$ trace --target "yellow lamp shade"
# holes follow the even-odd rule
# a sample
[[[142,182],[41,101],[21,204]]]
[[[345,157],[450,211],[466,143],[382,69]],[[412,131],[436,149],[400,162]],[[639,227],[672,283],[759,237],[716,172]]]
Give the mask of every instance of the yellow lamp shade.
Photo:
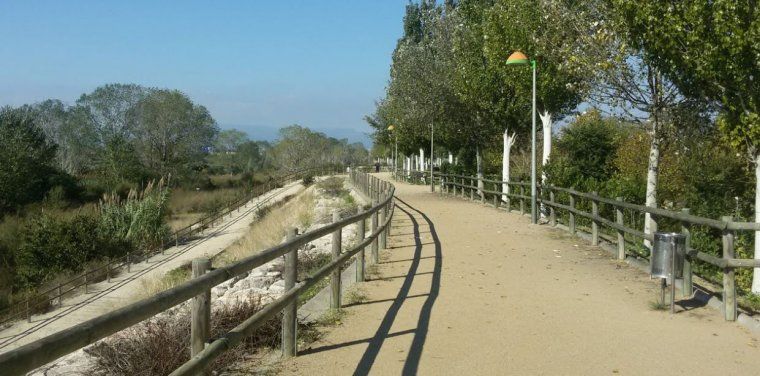
[[[528,64],[529,60],[527,56],[521,52],[519,51],[514,51],[508,58],[506,64]]]

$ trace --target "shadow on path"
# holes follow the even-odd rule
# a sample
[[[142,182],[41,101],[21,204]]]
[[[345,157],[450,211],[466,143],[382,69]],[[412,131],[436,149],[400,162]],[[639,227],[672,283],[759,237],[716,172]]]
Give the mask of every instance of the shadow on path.
[[[420,262],[423,244],[420,240],[420,226],[412,212],[419,214],[427,224],[435,246],[435,262],[430,291],[420,311],[417,327],[414,331],[414,337],[403,368],[402,375],[416,375],[428,331],[431,312],[439,293],[442,265],[442,255],[441,244],[432,221],[423,213],[397,197],[397,209],[406,214],[412,223],[416,246],[409,270],[401,287],[396,297],[393,301],[374,336],[369,340],[369,344],[355,370],[353,375],[367,375],[371,369],[379,353],[386,338],[392,336],[390,329],[405,299],[410,298],[409,293]]]

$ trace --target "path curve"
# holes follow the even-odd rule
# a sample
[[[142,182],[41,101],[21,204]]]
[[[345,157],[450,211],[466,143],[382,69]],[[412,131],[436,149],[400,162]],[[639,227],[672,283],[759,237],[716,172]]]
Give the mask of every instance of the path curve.
[[[283,375],[411,375],[750,375],[760,371],[760,351],[757,340],[737,323],[727,323],[713,308],[684,304],[675,315],[650,309],[649,304],[657,295],[657,284],[635,268],[610,258],[607,252],[557,229],[529,224],[528,218],[462,199],[430,194],[428,186],[415,186],[396,182],[397,210],[393,220],[388,250],[383,251],[377,278],[362,285],[367,301],[344,308],[349,312],[338,327],[330,329],[323,339],[299,351],[299,356],[282,363]]]

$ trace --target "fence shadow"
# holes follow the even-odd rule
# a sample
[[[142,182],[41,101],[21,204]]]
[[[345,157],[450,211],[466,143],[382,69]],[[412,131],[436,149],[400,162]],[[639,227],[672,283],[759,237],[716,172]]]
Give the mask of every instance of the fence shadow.
[[[432,308],[439,294],[442,265],[442,254],[441,243],[437,235],[433,222],[422,212],[396,197],[397,209],[405,214],[411,220],[415,237],[415,247],[412,261],[403,283],[397,295],[380,324],[374,336],[369,340],[369,344],[358,364],[353,375],[368,375],[379,353],[386,338],[391,336],[390,329],[405,300],[411,297],[409,293],[420,263],[423,245],[420,239],[420,224],[415,217],[412,212],[419,214],[424,220],[429,228],[435,249],[435,261],[430,290],[421,309],[411,346],[404,364],[402,375],[416,375],[428,331]]]

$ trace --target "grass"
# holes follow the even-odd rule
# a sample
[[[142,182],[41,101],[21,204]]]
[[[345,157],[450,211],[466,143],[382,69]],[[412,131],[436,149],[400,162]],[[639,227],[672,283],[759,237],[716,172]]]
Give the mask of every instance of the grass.
[[[282,242],[289,228],[297,227],[302,229],[309,226],[314,208],[314,195],[312,191],[307,190],[286,204],[269,209],[263,217],[251,224],[247,233],[240,239],[213,259],[216,266],[225,265],[257,253],[262,250],[269,248]]]
[[[191,276],[192,270],[191,263],[189,262],[177,268],[171,270],[162,276],[157,276],[141,280],[141,289],[139,294],[135,297],[134,301],[136,301],[151,297],[158,293],[169,289],[189,280]]]
[[[208,214],[218,212],[245,194],[245,189],[241,187],[233,187],[231,188],[220,188],[212,190],[192,190],[181,188],[176,188],[172,190],[169,202],[169,210],[172,214],[171,220],[178,215],[190,213],[195,213]]]
[[[664,311],[669,309],[671,304],[662,302],[658,299],[653,300],[649,301],[649,307],[651,310],[660,311]]]

